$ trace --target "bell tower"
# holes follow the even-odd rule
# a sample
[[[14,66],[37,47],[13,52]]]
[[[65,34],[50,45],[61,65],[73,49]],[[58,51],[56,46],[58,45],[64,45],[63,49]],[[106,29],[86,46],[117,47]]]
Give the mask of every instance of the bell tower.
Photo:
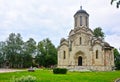
[[[87,28],[89,28],[89,15],[86,11],[82,9],[82,5],[80,8],[81,9],[77,11],[74,16],[74,28],[76,28],[83,27],[83,26]]]

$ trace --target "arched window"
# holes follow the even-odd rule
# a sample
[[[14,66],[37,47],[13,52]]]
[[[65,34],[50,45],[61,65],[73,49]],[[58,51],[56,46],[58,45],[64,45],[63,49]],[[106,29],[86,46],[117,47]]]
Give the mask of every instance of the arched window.
[[[82,26],[82,16],[80,16],[80,26]]]
[[[98,59],[98,50],[96,50],[96,59]]]
[[[63,59],[66,59],[66,53],[67,52],[63,51]]]
[[[72,41],[69,41],[69,51],[72,51]]]
[[[80,36],[80,46],[82,43],[82,38]]]

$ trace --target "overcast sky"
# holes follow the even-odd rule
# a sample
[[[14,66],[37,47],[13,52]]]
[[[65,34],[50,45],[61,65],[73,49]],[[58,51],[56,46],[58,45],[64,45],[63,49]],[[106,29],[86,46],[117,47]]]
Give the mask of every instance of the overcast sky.
[[[58,46],[61,38],[67,38],[68,35],[70,30],[74,28],[74,22],[73,15],[79,10],[81,5],[82,5],[84,10],[85,10],[89,13],[90,17],[89,20],[90,28],[93,29],[97,27],[101,27],[106,35],[105,40],[115,47],[118,48],[120,47],[119,42],[120,44],[120,9],[117,9],[114,3],[111,7],[110,2],[112,0],[0,0],[0,41],[5,41],[11,32],[12,33],[20,33],[23,38],[24,41],[28,40],[29,38],[33,38],[38,42],[46,38],[49,38],[52,42],[54,44],[57,46]]]

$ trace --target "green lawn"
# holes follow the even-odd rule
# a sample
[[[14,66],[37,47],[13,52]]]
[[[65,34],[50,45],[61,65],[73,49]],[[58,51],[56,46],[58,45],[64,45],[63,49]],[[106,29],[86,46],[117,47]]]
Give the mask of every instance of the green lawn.
[[[37,70],[34,72],[29,72],[27,71],[21,72],[5,73],[0,73],[0,82],[11,82],[10,79],[11,81],[13,77],[17,78],[22,76],[26,76],[30,75],[36,77],[38,81],[36,82],[114,82],[115,79],[120,78],[120,71],[103,72],[68,72],[68,73],[64,75],[65,74],[53,74],[51,70]]]

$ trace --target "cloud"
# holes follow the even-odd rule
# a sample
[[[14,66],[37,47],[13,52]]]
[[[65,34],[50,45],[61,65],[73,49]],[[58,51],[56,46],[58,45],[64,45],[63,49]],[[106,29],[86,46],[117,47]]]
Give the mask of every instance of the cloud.
[[[106,36],[106,41],[110,43],[110,45],[115,47],[116,48],[120,51],[119,48],[120,50],[120,44],[119,46],[120,40],[120,36],[119,38],[120,35],[114,34],[112,35],[110,35]]]
[[[0,33],[1,41],[4,41],[6,37],[7,38],[9,34],[13,32],[16,33],[20,33],[25,41],[29,39],[30,37],[34,38],[37,42],[45,38],[50,38],[55,45],[58,46],[59,44],[60,39],[63,37],[67,38],[70,30],[74,28],[74,19],[73,17],[77,10],[78,11],[79,10],[81,5],[83,6],[83,10],[84,8],[90,15],[90,28],[93,29],[96,27],[102,27],[102,28],[106,35],[106,40],[112,44],[113,44],[113,46],[117,47],[118,41],[114,43],[110,38],[119,38],[120,32],[120,28],[119,30],[120,25],[119,20],[120,22],[120,18],[119,14],[120,12],[113,4],[111,7],[110,2],[110,0],[101,0],[99,1],[95,0],[89,1],[91,0],[86,1],[86,0],[82,1],[84,0],[67,0],[63,1],[59,0],[0,0]]]

